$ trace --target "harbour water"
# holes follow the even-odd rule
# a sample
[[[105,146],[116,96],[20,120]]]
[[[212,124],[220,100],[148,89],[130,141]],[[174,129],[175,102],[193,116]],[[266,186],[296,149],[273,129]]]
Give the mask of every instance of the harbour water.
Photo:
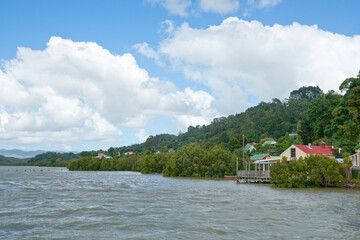
[[[159,175],[146,175],[130,172],[71,172],[64,168],[18,167],[0,167],[0,239],[360,239],[360,191],[344,189],[276,189],[269,185],[253,184],[237,184],[233,181],[190,179],[186,178],[166,178]]]

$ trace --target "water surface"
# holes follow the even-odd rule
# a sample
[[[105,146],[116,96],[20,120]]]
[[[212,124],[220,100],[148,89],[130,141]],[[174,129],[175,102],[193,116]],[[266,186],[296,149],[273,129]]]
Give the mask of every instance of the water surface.
[[[0,167],[0,238],[9,239],[215,239],[360,239],[360,191],[341,189],[303,189],[299,190],[275,189],[267,185],[245,184],[236,184],[232,181],[221,181],[179,178],[165,178],[160,175],[146,175],[130,172],[71,172],[64,168],[18,167]]]

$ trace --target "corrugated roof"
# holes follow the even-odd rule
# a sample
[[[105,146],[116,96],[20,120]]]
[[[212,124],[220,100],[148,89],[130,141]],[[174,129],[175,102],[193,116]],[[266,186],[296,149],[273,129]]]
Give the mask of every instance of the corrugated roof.
[[[333,155],[331,150],[332,148],[333,147],[325,146],[326,147],[320,146],[310,146],[310,149],[308,145],[293,145],[295,146],[307,154],[318,154],[329,155]]]
[[[248,150],[252,147],[254,146],[252,145],[247,145],[243,148],[246,150]]]
[[[256,154],[254,155],[249,159],[252,160],[256,160],[263,159],[270,154]]]

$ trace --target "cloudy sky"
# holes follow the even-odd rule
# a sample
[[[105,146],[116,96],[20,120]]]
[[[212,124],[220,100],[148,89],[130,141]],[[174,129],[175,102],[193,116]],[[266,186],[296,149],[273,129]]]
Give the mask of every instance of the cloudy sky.
[[[189,125],[201,125],[210,123],[213,118],[239,113],[260,102],[278,98],[282,100],[293,90],[303,86],[318,85],[325,91],[338,89],[339,84],[346,78],[356,76],[360,68],[360,1],[354,0],[185,0],[79,0],[75,1],[65,0],[0,0],[0,148],[7,149],[73,151],[107,149],[111,146],[122,146],[142,142],[150,135],[185,132]]]

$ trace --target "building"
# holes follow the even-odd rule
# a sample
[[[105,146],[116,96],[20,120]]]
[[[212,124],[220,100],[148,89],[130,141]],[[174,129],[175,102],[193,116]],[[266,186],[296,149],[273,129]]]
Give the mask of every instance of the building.
[[[102,153],[98,153],[98,156],[94,157],[97,158],[104,158],[108,159],[112,158],[112,157],[105,155],[107,154]]]
[[[269,154],[255,154],[250,158],[251,164],[254,164],[255,166],[255,171],[263,169],[261,170],[263,171],[269,171],[271,166],[273,165],[280,160],[280,156],[272,156]]]
[[[251,144],[247,144],[244,148],[245,151],[251,151],[249,152],[254,151],[256,150],[255,145]]]
[[[356,153],[350,156],[350,160],[352,161],[353,167],[360,168],[360,149],[359,149],[355,151],[357,152]]]
[[[272,147],[275,146],[275,145],[277,142],[273,140],[267,140],[269,141],[265,141],[262,145],[264,146],[268,145]]]
[[[135,153],[132,151],[127,151],[129,152],[125,152],[125,155],[133,155]]]
[[[311,144],[307,145],[293,145],[291,146],[287,149],[279,156],[281,160],[284,156],[285,157],[290,160],[295,159],[302,157],[306,157],[311,155],[315,155],[317,154],[326,156],[335,159],[335,157],[332,152],[333,147],[331,146],[326,146],[326,143],[323,143],[322,146],[311,146]]]
[[[256,154],[250,157],[250,161],[253,162],[260,160],[264,160],[271,157],[270,154],[266,154],[267,153],[263,154]]]

